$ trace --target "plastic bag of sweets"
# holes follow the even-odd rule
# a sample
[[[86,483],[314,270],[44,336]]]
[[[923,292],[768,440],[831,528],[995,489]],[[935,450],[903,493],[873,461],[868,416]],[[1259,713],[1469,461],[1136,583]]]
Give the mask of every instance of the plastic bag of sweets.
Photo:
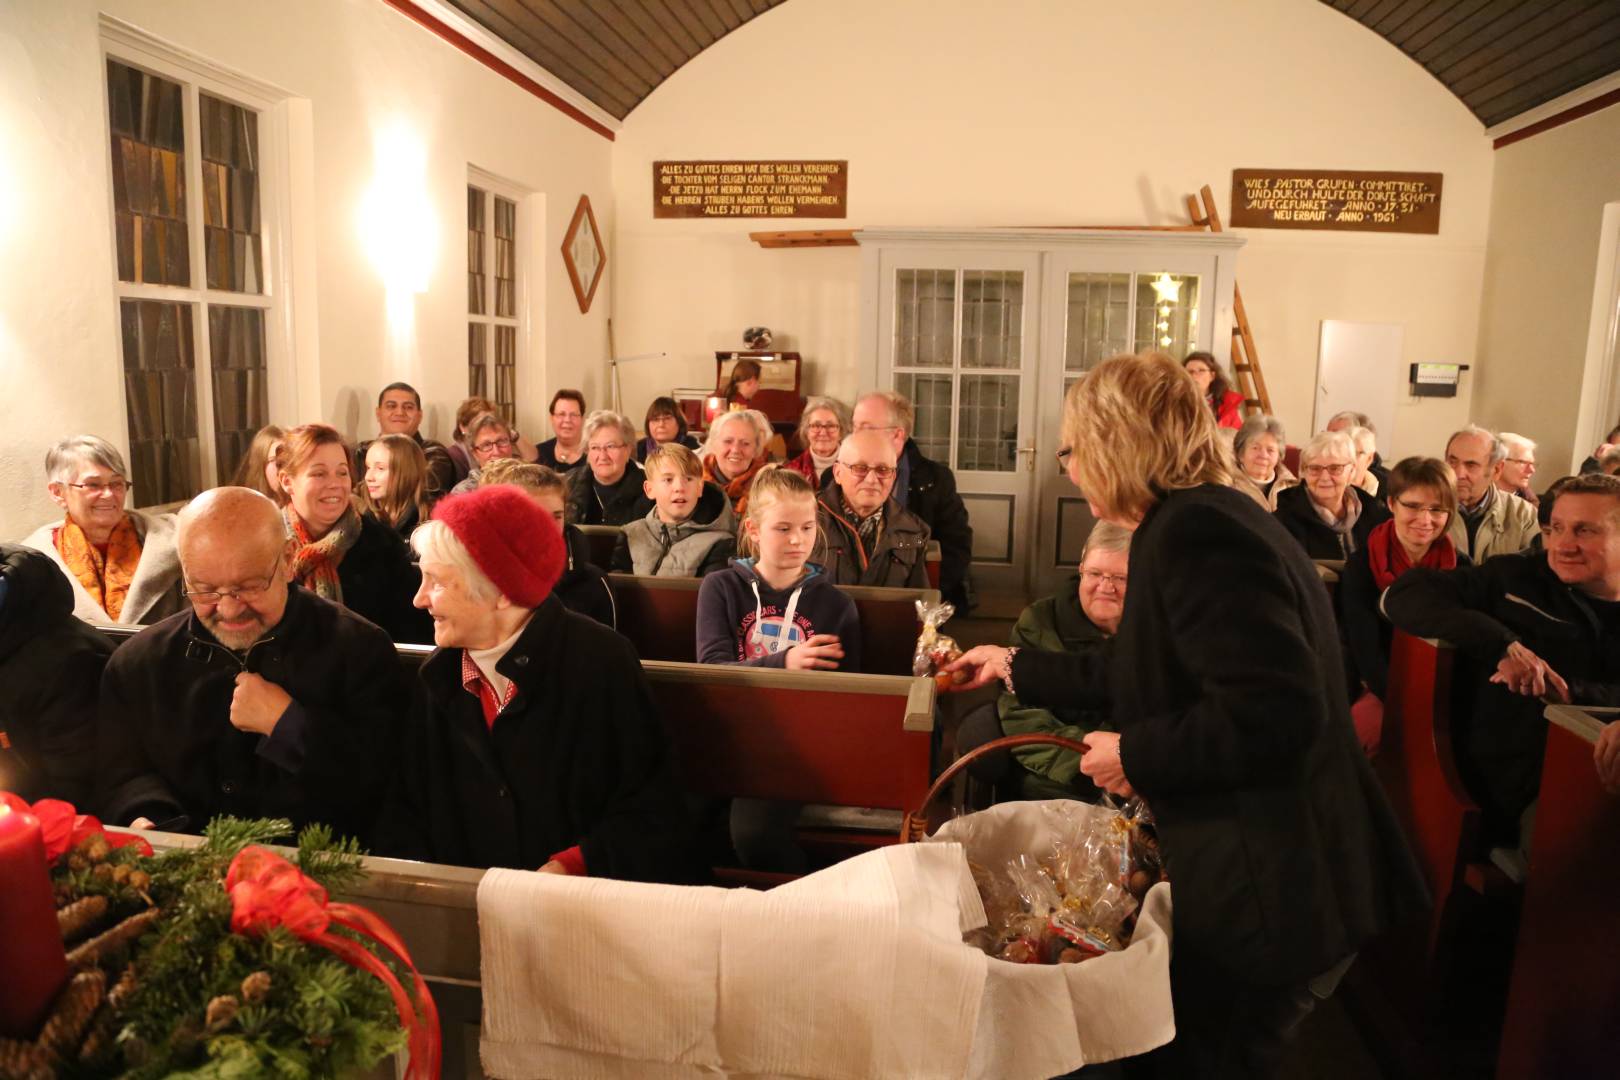
[[[965,670],[949,674],[942,669],[961,656],[963,651],[952,637],[940,633],[939,627],[954,614],[954,606],[946,601],[933,605],[919,599],[915,605],[922,626],[914,653],[913,674],[919,677],[932,676],[941,690],[966,682],[972,676]]]

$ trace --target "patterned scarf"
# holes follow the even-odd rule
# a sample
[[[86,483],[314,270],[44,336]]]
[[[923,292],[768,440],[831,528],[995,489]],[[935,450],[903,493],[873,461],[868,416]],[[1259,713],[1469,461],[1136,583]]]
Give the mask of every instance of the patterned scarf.
[[[703,458],[703,479],[723,488],[736,514],[740,516],[745,513],[749,488],[754,478],[766,462],[763,457],[753,463],[745,473],[728,481],[722,477],[715,457],[711,455]]]
[[[298,584],[324,598],[339,603],[343,601],[338,569],[343,557],[359,538],[362,524],[358,513],[351,504],[329,531],[318,540],[312,540],[305,524],[289,504],[282,512],[299,546],[292,560],[293,575]]]
[[[1393,521],[1385,521],[1368,534],[1367,549],[1369,565],[1377,588],[1382,591],[1413,566],[1405,549],[1396,536]],[[1449,570],[1457,567],[1457,552],[1450,538],[1443,533],[1431,545],[1417,566],[1426,569]]]
[[[72,572],[92,599],[116,622],[120,616],[141,555],[141,540],[130,515],[125,513],[111,532],[104,556],[70,516],[55,533],[55,546],[64,563]]]

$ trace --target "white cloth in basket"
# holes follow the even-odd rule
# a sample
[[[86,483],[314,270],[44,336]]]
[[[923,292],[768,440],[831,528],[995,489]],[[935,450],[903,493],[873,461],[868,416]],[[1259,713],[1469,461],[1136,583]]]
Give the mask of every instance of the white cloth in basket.
[[[993,867],[1021,852],[1044,852],[1049,842],[1040,803],[1009,803],[948,823],[936,841],[874,850],[770,892],[649,885],[506,870],[489,870],[478,889],[483,997],[482,1063],[487,1074],[507,1080],[546,1077],[680,1079],[716,1077],[866,1080],[876,1077],[1037,1080],[1154,1048],[1174,1036],[1169,990],[1170,898],[1168,886],[1155,886],[1146,899],[1130,949],[1076,965],[1016,965],[989,958],[960,939],[986,918],[958,838],[968,843],[973,860]]]

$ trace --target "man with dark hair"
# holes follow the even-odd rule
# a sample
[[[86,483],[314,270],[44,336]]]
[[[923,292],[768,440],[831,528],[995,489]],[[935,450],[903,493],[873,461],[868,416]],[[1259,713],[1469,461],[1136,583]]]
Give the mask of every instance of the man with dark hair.
[[[1551,504],[1544,550],[1500,555],[1481,565],[1447,571],[1413,569],[1396,580],[1384,594],[1383,609],[1394,625],[1415,635],[1442,638],[1495,670],[1479,693],[1457,744],[1465,781],[1486,810],[1489,824],[1498,835],[1511,834],[1538,791],[1546,734],[1542,696],[1583,705],[1620,705],[1620,478],[1591,475],[1560,481],[1543,501]]]
[[[423,417],[419,393],[409,383],[393,382],[384,387],[379,396],[375,412],[379,435],[402,434],[413,438],[423,450],[427,462],[430,488],[435,497],[447,494],[456,483],[456,467],[447,450],[442,444],[424,438],[419,432]],[[356,447],[356,477],[364,476],[366,453],[371,443],[369,439]]]

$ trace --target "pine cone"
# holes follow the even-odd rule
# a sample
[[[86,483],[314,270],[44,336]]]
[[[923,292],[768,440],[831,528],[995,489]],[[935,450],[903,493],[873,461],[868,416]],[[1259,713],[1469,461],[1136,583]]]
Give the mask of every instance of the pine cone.
[[[256,1004],[262,1001],[268,995],[272,982],[270,974],[265,971],[257,971],[244,978],[240,986],[241,996],[244,1001],[250,1004]]]
[[[104,896],[88,896],[73,902],[59,909],[57,913],[60,933],[64,941],[71,941],[84,935],[93,926],[105,916],[109,907],[109,900]]]
[[[22,1080],[53,1080],[55,1073],[45,1053],[35,1044],[0,1038],[0,1076]]]
[[[103,834],[96,834],[80,842],[76,849],[92,862],[96,863],[104,861],[112,851],[110,843]]]
[[[75,1056],[84,1032],[104,997],[106,977],[100,970],[78,972],[59,995],[37,1041],[38,1046],[52,1061],[63,1061]]]
[[[103,862],[98,863],[94,863],[91,870],[92,876],[96,881],[105,884],[113,882],[114,873],[114,867],[110,864]]]
[[[143,870],[136,869],[131,871],[128,878],[128,882],[129,886],[138,892],[143,892],[151,885],[151,879],[149,874]]]
[[[78,946],[67,954],[67,961],[70,968],[89,968],[98,965],[107,956],[120,947],[135,940],[158,920],[161,910],[154,907],[130,916],[110,929]]]
[[[128,964],[125,968],[117,982],[108,993],[107,1000],[110,1007],[116,1010],[121,1008],[135,989],[137,982],[136,968],[134,964]]]
[[[118,1023],[109,994],[108,1005],[99,1009],[94,1016],[80,1046],[77,1057],[81,1064],[93,1066],[103,1063],[110,1057],[116,1041]]]
[[[210,1033],[216,1033],[227,1027],[235,1020],[239,1007],[239,1001],[232,995],[220,995],[211,999],[206,1008],[205,1019],[206,1030]]]

